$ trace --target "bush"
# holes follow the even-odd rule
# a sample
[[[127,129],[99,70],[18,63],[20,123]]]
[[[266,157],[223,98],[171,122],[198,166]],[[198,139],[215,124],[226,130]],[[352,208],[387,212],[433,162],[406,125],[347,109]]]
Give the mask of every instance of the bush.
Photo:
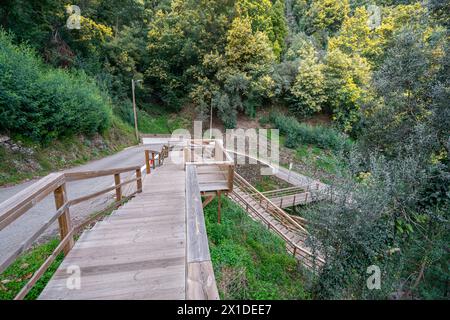
[[[304,280],[302,274],[298,272],[296,260],[287,253],[284,242],[270,231],[262,224],[251,219],[246,212],[225,197],[222,203],[222,217],[221,224],[217,224],[217,198],[205,208],[205,221],[207,230],[212,261],[220,295],[224,299],[308,299],[309,295],[304,288]]]
[[[73,72],[47,67],[32,49],[25,45],[13,45],[11,36],[0,29],[0,77],[0,131],[6,131],[28,137],[35,141],[46,142],[59,137],[79,133],[90,135],[96,132],[100,132],[109,127],[111,116],[111,104],[92,79],[82,72]]]
[[[270,117],[271,121],[280,132],[282,134],[286,135],[286,146],[290,148],[296,148],[303,144],[309,144],[317,146],[324,149],[330,149],[336,151],[345,151],[350,149],[351,143],[350,139],[345,135],[332,128],[316,125],[318,126],[313,126],[299,122],[293,117],[286,116],[276,113],[272,113]]]

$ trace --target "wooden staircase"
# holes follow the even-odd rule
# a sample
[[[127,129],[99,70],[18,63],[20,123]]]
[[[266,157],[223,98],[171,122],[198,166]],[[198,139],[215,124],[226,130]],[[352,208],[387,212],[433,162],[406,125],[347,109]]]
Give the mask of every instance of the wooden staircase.
[[[319,269],[325,262],[323,258],[318,254],[313,252],[306,244],[306,240],[308,236],[308,232],[305,228],[306,220],[299,217],[299,219],[294,219],[257,190],[239,175],[235,173],[234,187],[232,192],[228,194],[229,198],[243,208],[253,219],[262,223],[279,236],[285,241],[287,250],[298,259],[300,263],[309,269],[315,271]]]
[[[277,206],[283,209],[300,205],[304,205],[328,199],[328,195],[324,192],[319,189],[319,185],[314,186],[308,185],[303,186],[298,186],[282,189],[274,190],[261,193],[268,198]]]

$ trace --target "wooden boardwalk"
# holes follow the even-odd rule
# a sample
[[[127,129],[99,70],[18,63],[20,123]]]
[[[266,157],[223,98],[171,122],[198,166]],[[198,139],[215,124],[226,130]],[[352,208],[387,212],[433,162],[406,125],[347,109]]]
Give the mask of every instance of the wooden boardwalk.
[[[40,299],[186,299],[186,236],[185,175],[184,166],[171,163],[169,157],[164,165],[154,171],[144,180],[143,191],[104,220],[98,223],[90,230],[84,232],[62,263],[40,296]],[[71,272],[80,269],[80,289],[69,289],[67,284],[75,276]]]
[[[315,253],[307,246],[306,241],[308,233],[304,227],[304,223],[303,219],[296,220],[293,216],[288,215],[287,213],[258,191],[240,176],[236,174],[234,182],[235,184],[232,192],[228,195],[230,199],[243,208],[255,220],[260,222],[265,225],[279,236],[285,241],[287,250],[302,264],[306,267],[312,270],[316,270],[325,262],[319,254]]]

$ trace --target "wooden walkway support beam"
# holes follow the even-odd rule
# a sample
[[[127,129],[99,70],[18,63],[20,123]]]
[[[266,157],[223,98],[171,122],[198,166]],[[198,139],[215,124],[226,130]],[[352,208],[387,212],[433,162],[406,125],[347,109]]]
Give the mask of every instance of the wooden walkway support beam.
[[[61,240],[65,239],[71,232],[72,230],[69,208],[67,207],[58,219]],[[56,208],[57,210],[66,205],[68,201],[66,188],[65,183],[55,189],[54,194]],[[67,244],[63,247],[63,251],[65,255],[67,255],[75,243],[72,235],[67,239]]]

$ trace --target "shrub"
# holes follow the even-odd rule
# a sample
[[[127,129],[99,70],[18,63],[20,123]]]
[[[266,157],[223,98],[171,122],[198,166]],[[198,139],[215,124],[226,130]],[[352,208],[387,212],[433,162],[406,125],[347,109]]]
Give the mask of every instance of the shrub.
[[[280,133],[286,135],[286,146],[290,148],[296,148],[302,144],[309,144],[317,146],[324,149],[330,149],[336,151],[345,151],[350,149],[351,142],[347,136],[339,132],[333,128],[321,126],[313,126],[299,122],[293,117],[286,116],[276,113],[271,113],[271,122],[280,130]]]
[[[246,212],[225,197],[222,203],[222,217],[221,224],[217,224],[217,198],[205,208],[205,221],[208,235],[210,251],[217,283],[221,297],[225,299],[306,299],[310,297],[304,290],[302,273],[298,272],[295,259],[287,253],[284,242],[270,231],[262,224],[252,220]]]
[[[32,49],[25,45],[13,45],[11,36],[0,29],[0,77],[0,131],[6,131],[28,137],[36,141],[47,142],[58,137],[78,133],[90,135],[96,132],[100,132],[109,127],[111,115],[111,104],[92,79],[82,72],[75,72],[47,67]]]

